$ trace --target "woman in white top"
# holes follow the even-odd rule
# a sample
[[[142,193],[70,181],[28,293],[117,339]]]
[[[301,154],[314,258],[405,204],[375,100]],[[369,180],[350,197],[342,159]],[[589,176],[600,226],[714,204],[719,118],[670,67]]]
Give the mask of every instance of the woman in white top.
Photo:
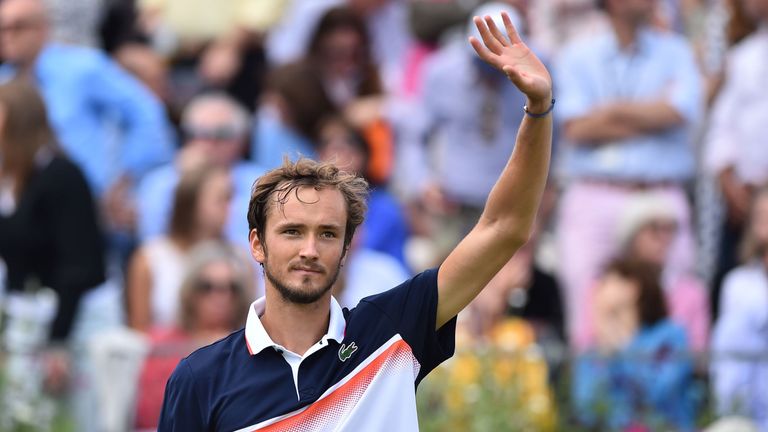
[[[232,183],[229,173],[225,169],[213,166],[203,165],[189,170],[183,174],[175,193],[169,230],[167,235],[151,240],[141,246],[134,255],[129,267],[127,281],[127,308],[128,324],[131,328],[141,331],[147,331],[156,326],[167,326],[175,323],[177,316],[179,292],[183,276],[186,271],[186,255],[195,245],[208,240],[223,239],[223,228],[227,219],[229,204],[232,194]]]

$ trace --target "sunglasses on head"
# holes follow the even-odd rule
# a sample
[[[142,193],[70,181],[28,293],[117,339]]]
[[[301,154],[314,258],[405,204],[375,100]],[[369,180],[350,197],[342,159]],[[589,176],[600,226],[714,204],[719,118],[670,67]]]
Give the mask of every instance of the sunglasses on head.
[[[217,292],[236,293],[240,291],[240,284],[234,281],[228,281],[224,282],[218,281],[213,281],[206,279],[202,279],[196,282],[196,287],[197,291],[204,294],[208,294],[215,291]]]
[[[187,125],[182,127],[184,135],[187,140],[198,140],[221,141],[231,141],[238,140],[242,137],[242,133],[237,128],[230,126],[208,127],[198,127]]]

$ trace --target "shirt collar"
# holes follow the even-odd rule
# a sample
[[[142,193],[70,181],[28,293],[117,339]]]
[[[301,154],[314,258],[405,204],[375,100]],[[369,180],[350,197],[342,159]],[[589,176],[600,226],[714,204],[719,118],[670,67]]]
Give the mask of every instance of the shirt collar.
[[[246,344],[250,354],[254,355],[267,348],[275,347],[282,348],[281,346],[273,341],[264,328],[259,317],[264,312],[266,303],[266,297],[262,297],[252,303],[249,310],[245,327],[245,334]],[[321,339],[322,342],[331,339],[341,343],[344,337],[346,325],[342,310],[335,298],[331,297],[330,304],[330,317],[328,329],[326,333]]]
[[[634,44],[630,52],[622,51],[617,37],[615,31],[611,30],[607,31],[607,43],[609,47],[609,52],[611,56],[618,56],[624,54],[634,55],[635,54],[643,54],[652,49],[651,46],[653,42],[654,33],[652,29],[646,27],[638,29]]]

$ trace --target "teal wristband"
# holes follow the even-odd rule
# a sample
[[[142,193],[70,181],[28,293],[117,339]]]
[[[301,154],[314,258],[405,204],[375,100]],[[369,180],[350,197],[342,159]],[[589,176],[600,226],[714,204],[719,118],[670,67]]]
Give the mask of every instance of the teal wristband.
[[[541,113],[534,113],[530,112],[527,105],[525,105],[523,109],[524,109],[525,114],[531,117],[536,118],[541,118],[546,116],[551,113],[554,107],[555,103],[555,99],[553,98],[549,107],[545,112]]]

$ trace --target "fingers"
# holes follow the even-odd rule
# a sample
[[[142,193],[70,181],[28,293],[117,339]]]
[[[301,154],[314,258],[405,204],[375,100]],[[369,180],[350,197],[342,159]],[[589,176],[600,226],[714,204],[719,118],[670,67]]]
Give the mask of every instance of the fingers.
[[[491,57],[493,53],[475,37],[470,37],[469,42],[480,58],[486,61],[490,61]]]
[[[502,46],[506,46],[511,45],[509,41],[498,28],[493,21],[490,16],[486,16],[485,21],[491,33],[494,37]]]
[[[492,35],[487,25],[481,18],[476,16],[473,19],[474,22],[486,47],[492,52],[496,54],[500,54],[503,47],[499,41]]]
[[[502,19],[509,38],[512,44],[522,43],[522,41],[517,32],[509,16],[506,12],[502,12]]]

